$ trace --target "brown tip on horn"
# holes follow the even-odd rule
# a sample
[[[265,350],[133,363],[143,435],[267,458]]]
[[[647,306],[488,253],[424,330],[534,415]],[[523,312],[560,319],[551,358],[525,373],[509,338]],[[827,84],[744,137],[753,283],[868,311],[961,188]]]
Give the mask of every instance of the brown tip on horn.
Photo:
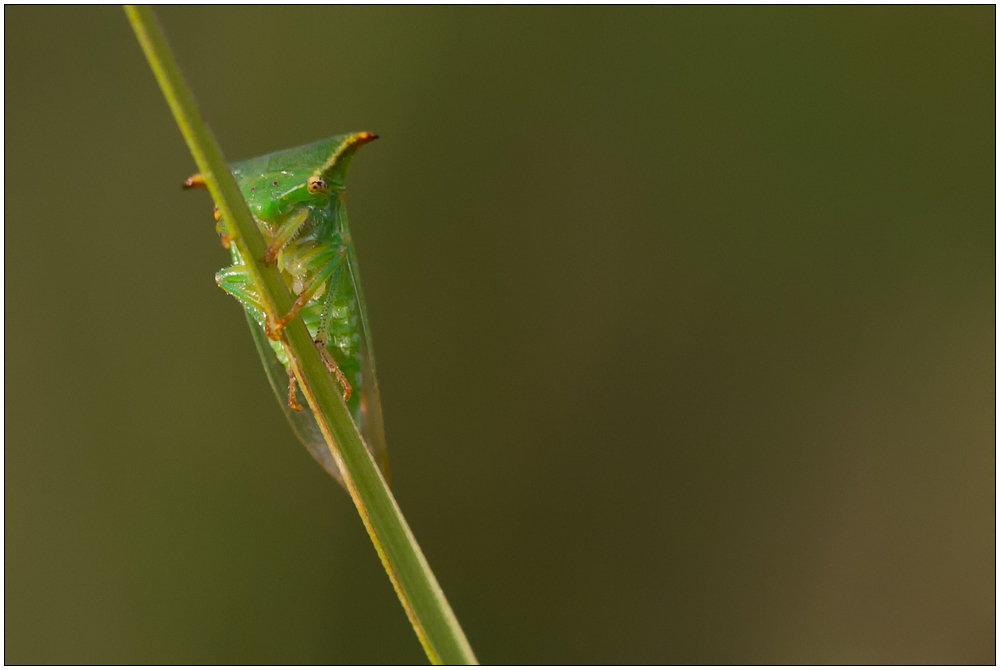
[[[183,189],[199,188],[207,190],[207,184],[201,174],[195,174],[183,183]]]

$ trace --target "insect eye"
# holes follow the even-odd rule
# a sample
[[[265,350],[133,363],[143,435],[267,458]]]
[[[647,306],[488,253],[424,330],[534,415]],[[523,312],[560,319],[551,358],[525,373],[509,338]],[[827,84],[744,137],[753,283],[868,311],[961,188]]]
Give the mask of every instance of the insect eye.
[[[329,193],[329,187],[326,181],[319,177],[312,176],[308,179],[307,186],[309,192],[314,194],[319,193]]]

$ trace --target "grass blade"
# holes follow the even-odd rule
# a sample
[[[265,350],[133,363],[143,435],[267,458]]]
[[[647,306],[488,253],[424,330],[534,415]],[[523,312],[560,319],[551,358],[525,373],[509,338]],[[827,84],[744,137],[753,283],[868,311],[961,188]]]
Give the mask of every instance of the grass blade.
[[[301,382],[301,389],[313,411],[350,494],[420,642],[432,662],[448,664],[476,664],[474,653],[383,477],[364,444],[333,381],[316,350],[300,316],[289,323],[284,332],[291,365]],[[211,194],[230,227],[239,250],[262,291],[262,303],[271,314],[286,314],[294,303],[276,267],[265,267],[259,260],[265,256],[266,245],[212,135],[204,121],[151,9],[145,5],[124,7],[141,46]]]

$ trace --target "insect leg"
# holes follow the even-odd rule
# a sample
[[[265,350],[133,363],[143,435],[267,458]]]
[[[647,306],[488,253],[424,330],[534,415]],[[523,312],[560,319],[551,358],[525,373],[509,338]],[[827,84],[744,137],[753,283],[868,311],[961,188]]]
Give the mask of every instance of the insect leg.
[[[288,219],[279,229],[270,242],[263,260],[264,265],[269,264],[274,261],[281,250],[296,236],[308,219],[311,212],[310,208],[302,208]]]
[[[289,368],[288,374],[289,380],[287,404],[290,409],[296,412],[302,412],[302,407],[298,403],[296,397],[296,377],[294,372]]]
[[[350,398],[352,391],[352,386],[327,348],[330,323],[333,317],[333,307],[336,297],[336,293],[329,285],[324,300],[323,309],[321,313],[319,325],[314,343],[328,371],[335,375],[343,390],[342,397],[345,402]],[[336,271],[331,277],[329,281],[331,285],[335,285],[343,267],[338,267]]]
[[[222,245],[225,249],[229,249],[233,237],[228,231],[225,224],[222,220],[222,216],[217,204],[214,208],[214,217],[217,223],[216,229],[221,238]],[[198,188],[208,190],[207,182],[200,173],[194,175],[186,180],[183,184],[184,189]]]
[[[253,310],[262,317],[267,314],[259,298],[259,294],[254,287],[252,279],[246,267],[241,265],[237,265],[220,270],[215,277],[218,286],[234,297],[240,302]]]
[[[320,262],[327,261],[320,268],[309,280],[297,297],[290,311],[283,317],[275,319],[273,324],[269,323],[265,325],[265,331],[269,338],[276,339],[281,330],[291,321],[316,293],[337,268],[346,256],[346,246],[342,245],[318,256],[316,260]]]
[[[316,341],[317,349],[328,371],[335,375],[343,390],[342,397],[345,402],[349,400],[352,392],[352,387],[333,357],[326,348],[325,345],[321,345]]]
[[[216,230],[220,237],[223,248],[230,249],[230,246],[233,239],[233,235],[229,231],[228,227],[222,219],[222,215],[217,205],[212,212],[216,221]]]
[[[344,266],[339,266],[331,276],[327,287],[316,335],[314,343],[325,348],[329,340],[329,330],[334,314],[333,309],[336,297],[336,291],[331,288],[336,286],[340,278]]]

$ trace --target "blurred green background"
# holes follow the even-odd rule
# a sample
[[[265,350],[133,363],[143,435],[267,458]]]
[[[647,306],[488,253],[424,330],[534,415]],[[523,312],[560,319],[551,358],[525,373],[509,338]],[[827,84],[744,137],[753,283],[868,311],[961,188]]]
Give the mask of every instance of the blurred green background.
[[[229,159],[243,159],[351,130],[381,133],[351,167],[349,206],[376,343],[395,493],[483,663],[993,663],[995,659],[994,244],[994,6],[860,8],[163,8],[158,13],[202,109]],[[209,197],[179,188],[195,167],[120,8],[5,8],[5,391],[5,663],[422,663],[425,659],[349,499],[296,442],[266,381],[238,304],[215,286],[212,275],[228,261],[215,235]]]

